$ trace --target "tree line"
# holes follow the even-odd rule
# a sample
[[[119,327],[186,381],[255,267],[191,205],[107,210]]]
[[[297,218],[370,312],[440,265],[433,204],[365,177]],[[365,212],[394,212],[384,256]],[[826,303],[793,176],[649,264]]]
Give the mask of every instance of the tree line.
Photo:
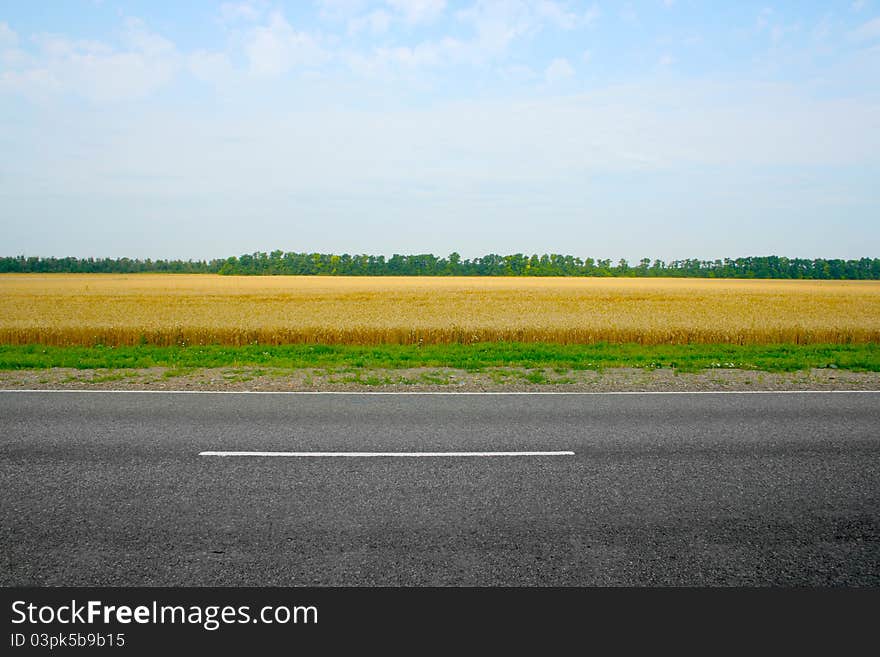
[[[519,253],[511,255],[490,254],[465,260],[455,251],[447,257],[437,257],[431,254],[385,256],[283,252],[277,250],[209,260],[180,260],[113,258],[0,257],[0,273],[215,273],[225,275],[341,275],[366,276],[544,276],[754,278],[771,279],[861,279],[880,280],[880,258],[842,259],[809,259],[768,256],[710,260],[690,259],[667,261],[644,258],[634,265],[625,260],[596,259],[557,254],[529,255]]]

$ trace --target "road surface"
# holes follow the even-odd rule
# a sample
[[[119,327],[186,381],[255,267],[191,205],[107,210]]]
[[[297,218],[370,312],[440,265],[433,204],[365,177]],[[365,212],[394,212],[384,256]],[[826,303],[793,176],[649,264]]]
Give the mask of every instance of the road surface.
[[[0,392],[1,585],[783,585],[880,585],[880,393],[531,395],[219,394]],[[314,456],[315,452],[472,452],[412,458],[389,456]],[[211,456],[202,452],[310,452],[311,456]],[[481,456],[486,452],[552,452],[544,455]]]

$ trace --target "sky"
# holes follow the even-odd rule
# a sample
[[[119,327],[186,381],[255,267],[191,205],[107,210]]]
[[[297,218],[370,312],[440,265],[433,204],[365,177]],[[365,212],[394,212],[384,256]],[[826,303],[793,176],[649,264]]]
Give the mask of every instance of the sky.
[[[795,257],[855,258],[880,256],[880,0],[771,2],[498,0],[345,0],[228,2],[139,0],[0,1],[0,255],[204,259],[262,251],[406,254],[560,253],[593,258],[716,258],[774,254]]]

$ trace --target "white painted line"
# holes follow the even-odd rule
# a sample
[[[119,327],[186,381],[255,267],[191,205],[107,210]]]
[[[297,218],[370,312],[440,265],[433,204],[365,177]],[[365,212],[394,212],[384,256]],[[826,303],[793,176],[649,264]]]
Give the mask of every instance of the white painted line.
[[[83,389],[0,389],[0,393],[52,393],[91,394],[187,394],[200,395],[223,394],[246,395],[358,395],[381,396],[420,396],[435,395],[458,396],[521,395],[587,396],[592,395],[744,395],[767,394],[880,394],[880,390],[715,390],[689,391],[263,391],[245,390],[241,391],[227,390],[105,390]]]
[[[361,458],[384,457],[489,457],[528,457],[551,456],[574,456],[574,451],[518,451],[496,452],[288,452],[266,451],[204,451],[199,453],[199,456],[236,457],[290,457],[307,458],[330,457],[354,457]]]

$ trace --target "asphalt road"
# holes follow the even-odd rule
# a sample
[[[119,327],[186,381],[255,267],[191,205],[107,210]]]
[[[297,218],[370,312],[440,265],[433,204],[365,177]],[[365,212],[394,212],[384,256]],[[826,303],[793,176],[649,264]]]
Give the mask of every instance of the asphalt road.
[[[605,395],[294,395],[0,392],[1,585],[880,585],[880,393]],[[251,458],[198,456],[202,450],[325,451],[574,451],[574,456],[413,458]]]

